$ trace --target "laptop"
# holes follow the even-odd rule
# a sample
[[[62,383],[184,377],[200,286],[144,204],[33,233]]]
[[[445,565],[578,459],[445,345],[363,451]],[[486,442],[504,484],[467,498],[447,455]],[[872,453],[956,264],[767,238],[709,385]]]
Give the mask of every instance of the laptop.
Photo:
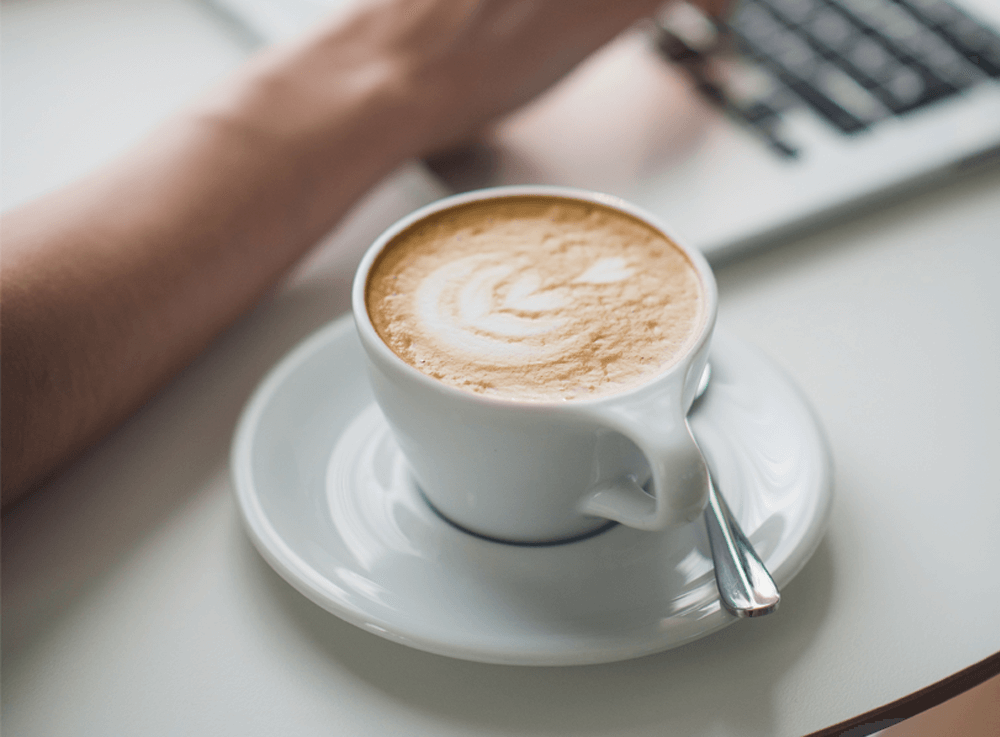
[[[714,263],[882,202],[888,197],[930,181],[1000,163],[1000,3],[995,0],[737,0],[725,22],[712,21],[689,3],[672,3],[651,23],[614,41],[532,105],[503,122],[479,143],[426,161],[436,183],[453,192],[501,184],[541,183],[588,188],[621,196],[655,213],[683,240],[700,248]],[[262,43],[288,37],[349,0],[203,0],[248,38]]]

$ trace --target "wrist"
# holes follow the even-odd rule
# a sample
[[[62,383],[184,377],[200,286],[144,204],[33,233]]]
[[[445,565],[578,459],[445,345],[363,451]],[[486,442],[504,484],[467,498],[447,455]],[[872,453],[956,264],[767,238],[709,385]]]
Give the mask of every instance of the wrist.
[[[323,58],[325,50],[308,42],[267,52],[247,65],[238,75],[194,110],[195,125],[205,137],[216,142],[212,147],[229,149],[246,179],[240,185],[264,189],[269,210],[283,209],[294,223],[295,239],[307,241],[321,237],[356,199],[409,158],[421,156],[427,149],[426,129],[415,124],[421,109],[399,74],[376,59]]]
[[[273,150],[285,157],[308,164],[341,167],[345,155],[364,158],[391,168],[405,159],[422,156],[435,148],[460,108],[448,87],[422,73],[418,61],[372,42],[363,29],[365,18],[356,18],[313,34],[298,41],[269,49],[244,67],[222,95],[209,100],[201,112],[252,140],[263,150]]]

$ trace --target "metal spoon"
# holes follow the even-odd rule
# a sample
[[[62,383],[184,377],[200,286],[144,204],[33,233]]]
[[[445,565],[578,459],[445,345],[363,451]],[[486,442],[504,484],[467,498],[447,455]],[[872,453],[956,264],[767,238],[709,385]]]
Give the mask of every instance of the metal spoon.
[[[714,566],[717,585],[722,603],[728,611],[739,617],[754,617],[766,615],[776,610],[780,600],[780,594],[769,572],[746,537],[716,486],[709,469],[709,502],[704,514]],[[700,380],[692,410],[697,406],[708,387],[711,373],[710,365],[706,365]]]

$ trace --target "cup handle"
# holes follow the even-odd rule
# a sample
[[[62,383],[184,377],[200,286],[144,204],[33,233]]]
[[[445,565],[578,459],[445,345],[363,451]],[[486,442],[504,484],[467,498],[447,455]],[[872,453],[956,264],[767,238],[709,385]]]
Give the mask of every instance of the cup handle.
[[[646,492],[632,476],[602,481],[588,491],[579,508],[582,513],[614,520],[636,529],[656,531],[681,522],[689,522],[701,515],[707,503],[709,478],[706,462],[679,407],[672,411],[661,402],[649,401],[630,406],[605,409],[597,419],[601,426],[617,432],[630,439],[646,457],[651,473],[653,494]]]

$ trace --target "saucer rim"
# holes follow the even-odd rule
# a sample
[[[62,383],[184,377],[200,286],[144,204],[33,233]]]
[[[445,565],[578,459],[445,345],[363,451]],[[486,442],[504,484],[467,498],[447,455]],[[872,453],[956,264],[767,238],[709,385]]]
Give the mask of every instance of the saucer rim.
[[[702,638],[735,623],[739,619],[720,607],[700,621],[706,625],[684,637],[665,641],[653,648],[638,642],[631,648],[625,645],[595,647],[568,655],[543,654],[536,657],[525,651],[511,652],[465,646],[410,632],[399,631],[398,625],[328,592],[330,582],[305,561],[289,546],[271,523],[260,502],[252,468],[253,440],[262,415],[276,393],[294,373],[328,345],[346,339],[354,328],[353,315],[347,314],[328,323],[297,344],[270,369],[252,394],[239,417],[231,446],[230,467],[241,517],[252,543],[268,564],[301,595],[342,620],[385,639],[430,653],[483,663],[525,666],[558,666],[609,663],[666,651]],[[833,494],[832,460],[827,439],[814,409],[794,381],[759,350],[717,328],[716,332],[752,351],[792,392],[805,410],[816,432],[817,451],[822,461],[814,513],[809,517],[807,526],[797,532],[800,541],[794,554],[788,555],[772,573],[780,589],[794,578],[811,558],[823,538],[829,518]],[[718,602],[717,590],[707,603]],[[483,540],[486,545],[502,544]]]

